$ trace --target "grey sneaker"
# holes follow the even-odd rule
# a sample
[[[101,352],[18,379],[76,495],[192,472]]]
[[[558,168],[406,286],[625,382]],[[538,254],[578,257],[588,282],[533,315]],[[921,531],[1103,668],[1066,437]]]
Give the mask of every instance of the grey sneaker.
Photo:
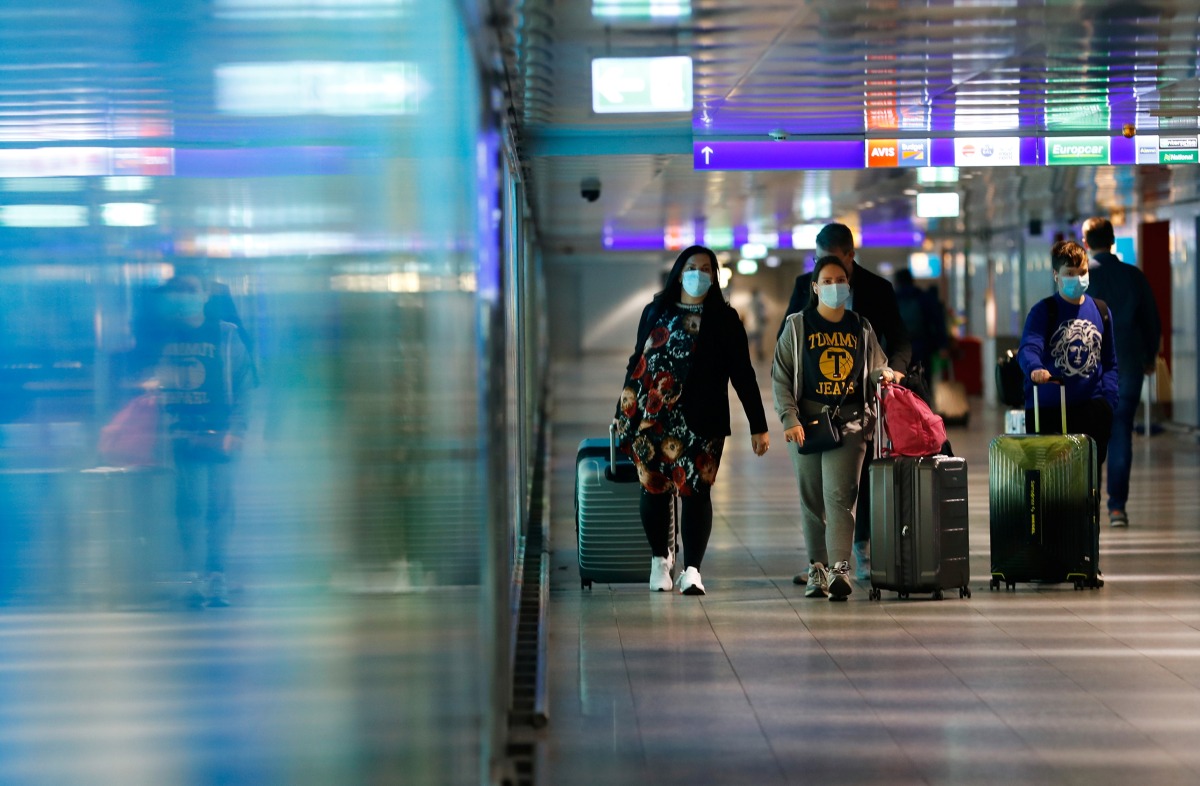
[[[852,585],[849,579],[849,562],[844,560],[837,563],[830,569],[828,577],[828,592],[830,601],[844,601],[852,592]]]
[[[815,562],[810,565],[804,596],[809,598],[826,597],[828,589],[828,574],[823,564],[819,562]]]
[[[869,541],[853,542],[853,553],[855,558],[856,566],[855,575],[856,579],[863,581],[869,581],[871,576],[870,547]]]

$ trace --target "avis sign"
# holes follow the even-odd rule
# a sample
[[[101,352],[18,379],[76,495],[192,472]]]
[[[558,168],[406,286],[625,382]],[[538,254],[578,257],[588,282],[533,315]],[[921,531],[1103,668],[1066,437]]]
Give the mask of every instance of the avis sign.
[[[1110,161],[1110,139],[1106,137],[1051,137],[1046,139],[1046,165],[1108,165]]]
[[[929,139],[906,140],[888,139],[866,139],[866,164],[867,168],[892,167],[921,167],[928,166],[929,158]]]

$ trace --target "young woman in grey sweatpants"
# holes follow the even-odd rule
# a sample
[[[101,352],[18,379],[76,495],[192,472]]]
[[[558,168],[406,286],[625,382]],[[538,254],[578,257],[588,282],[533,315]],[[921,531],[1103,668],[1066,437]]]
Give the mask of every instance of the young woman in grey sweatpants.
[[[882,378],[889,381],[895,378],[870,323],[845,307],[849,296],[849,280],[838,258],[830,256],[817,260],[809,308],[788,317],[776,348],[772,374],[775,409],[783,424],[787,441],[801,447],[806,440],[802,419],[827,407],[837,411],[841,423],[842,445],[822,452],[802,454],[790,451],[799,487],[802,529],[810,562],[810,568],[794,577],[795,584],[806,584],[805,596],[845,600],[851,593],[849,566],[860,471],[868,445],[866,440],[874,423],[874,395],[868,390]]]

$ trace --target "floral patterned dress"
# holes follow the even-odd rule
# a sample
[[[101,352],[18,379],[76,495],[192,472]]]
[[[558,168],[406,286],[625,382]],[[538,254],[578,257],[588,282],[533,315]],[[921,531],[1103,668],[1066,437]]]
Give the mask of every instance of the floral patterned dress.
[[[692,495],[714,484],[725,439],[714,440],[697,436],[688,427],[679,403],[697,342],[703,305],[680,304],[664,310],[643,347],[642,355],[622,392],[617,414],[617,430],[621,449],[634,459],[642,487],[652,494],[676,492],[682,496]]]

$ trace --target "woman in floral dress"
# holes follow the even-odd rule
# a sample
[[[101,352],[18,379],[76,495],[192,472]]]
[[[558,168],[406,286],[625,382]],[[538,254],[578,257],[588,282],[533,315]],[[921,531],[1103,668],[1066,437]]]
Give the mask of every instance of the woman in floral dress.
[[[630,358],[616,417],[621,449],[633,457],[643,489],[640,512],[652,553],[650,590],[669,591],[672,587],[671,515],[673,494],[681,498],[684,569],[679,574],[680,592],[689,595],[705,594],[699,571],[712,529],[711,489],[719,469],[725,438],[731,433],[728,386],[731,381],[750,423],[752,450],[761,457],[769,448],[766,418],[750,357],[747,335],[736,311],[726,302],[718,282],[718,263],[711,249],[692,245],[678,256],[663,288],[641,314],[634,352]]]

